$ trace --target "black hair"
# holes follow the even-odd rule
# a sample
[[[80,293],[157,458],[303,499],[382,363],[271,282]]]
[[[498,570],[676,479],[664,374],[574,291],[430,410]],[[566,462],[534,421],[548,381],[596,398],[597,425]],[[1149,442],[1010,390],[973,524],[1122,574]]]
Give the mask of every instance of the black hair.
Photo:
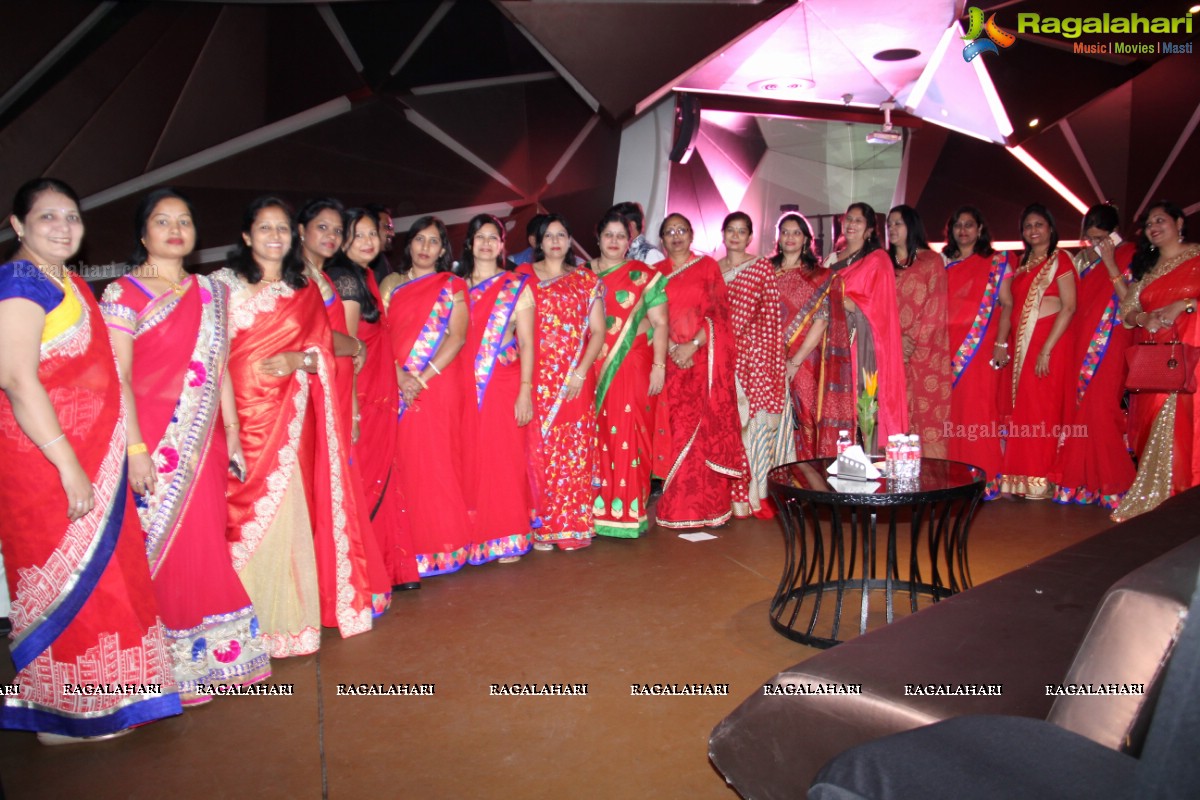
[[[450,251],[450,245],[446,228],[442,220],[434,215],[427,215],[419,218],[411,224],[405,236],[405,244],[400,254],[397,268],[397,272],[406,272],[412,268],[412,261],[410,251],[412,238],[421,231],[432,226],[436,227],[442,242],[442,253],[435,265],[435,272],[451,272],[452,262]]]
[[[544,220],[548,215],[539,213],[530,218],[526,225],[525,229],[527,238],[531,236],[537,236],[539,228]]]
[[[1023,227],[1027,218],[1032,215],[1037,215],[1043,217],[1049,225],[1051,233],[1047,253],[1053,253],[1058,243],[1059,237],[1053,215],[1045,205],[1040,203],[1034,203],[1027,206],[1023,211],[1020,218],[1020,227],[1022,240],[1025,245],[1020,262],[1022,265],[1028,262],[1032,252],[1028,242],[1024,238]]]
[[[1137,221],[1138,229],[1141,233],[1139,237],[1137,247],[1131,261],[1130,267],[1134,280],[1139,280],[1156,265],[1160,256],[1160,252],[1149,240],[1144,232],[1151,214],[1155,209],[1160,209],[1174,220],[1181,220],[1180,229],[1180,236],[1185,235],[1186,219],[1182,208],[1170,200],[1162,199],[1151,203]]]
[[[497,218],[490,214],[482,213],[473,217],[467,224],[462,251],[458,264],[451,270],[457,275],[465,279],[469,279],[474,271],[473,239],[483,226],[490,224],[497,228],[501,244],[501,250],[497,257],[498,267],[503,270],[512,269],[504,253],[505,231],[503,223]]]
[[[629,228],[630,218],[618,211],[614,209],[609,209],[601,218],[596,225],[596,236],[599,241],[605,228],[611,223],[616,222],[622,225],[627,233]]]
[[[1081,240],[1086,238],[1086,233],[1089,228],[1095,227],[1111,233],[1119,228],[1119,213],[1115,206],[1105,203],[1092,206],[1084,215],[1081,226]]]
[[[749,235],[753,235],[753,223],[749,215],[741,211],[734,211],[726,216],[722,223],[721,230],[723,231],[733,222],[740,219],[746,223]]]
[[[172,198],[180,200],[187,208],[188,214],[192,216],[194,225],[194,209],[189,199],[171,187],[161,187],[152,191],[141,200],[135,210],[133,219],[134,224],[135,245],[128,262],[130,268],[135,268],[148,261],[149,254],[142,240],[146,234],[149,219],[157,205],[163,200]]]
[[[291,229],[291,244],[282,261],[282,279],[290,288],[299,289],[307,285],[302,259],[298,255],[298,238],[295,227],[291,222],[294,216],[291,209],[286,202],[276,196],[260,196],[250,203],[244,212],[241,231],[245,236],[250,234],[260,212],[268,208],[279,208],[289,221]],[[263,271],[255,259],[251,248],[242,236],[227,257],[229,266],[249,284],[254,285],[262,281]]]
[[[640,204],[630,201],[624,201],[614,205],[609,209],[609,213],[617,213],[623,216],[630,222],[634,224],[640,234],[644,232],[644,212]]]
[[[362,206],[370,215],[377,219],[381,214],[386,214],[390,217],[392,214],[391,209],[386,205],[379,203],[369,203]]]
[[[986,256],[991,256],[994,252],[990,230],[984,220],[982,213],[977,207],[969,205],[962,205],[950,217],[946,225],[946,243],[942,254],[948,258],[965,258],[975,254]],[[958,244],[953,234],[953,229],[956,222],[964,214],[968,214],[974,219],[979,229],[979,235],[974,247],[974,253],[964,254],[960,253]]]
[[[894,206],[888,213],[888,218],[893,213],[898,213],[901,217],[906,228],[906,237],[905,248],[910,258],[915,255],[918,250],[930,248],[923,223],[919,215],[914,208],[905,204]],[[895,243],[889,241],[888,252],[895,266],[899,267],[896,257],[896,248]]]
[[[878,249],[883,249],[878,233],[878,222],[877,215],[872,206],[864,202],[856,202],[849,205],[845,213],[847,214],[856,209],[864,216],[870,233],[865,237],[863,247],[860,252],[860,256],[864,256]]]
[[[690,231],[694,231],[694,227],[688,218],[682,214],[677,212],[673,212],[666,215],[660,225],[659,233],[660,245],[666,234],[668,220],[674,217],[683,220],[689,230]]]
[[[294,222],[297,231],[305,226],[319,215],[323,210],[334,210],[343,220],[344,225],[346,211],[343,205],[338,199],[330,197],[312,199],[305,203],[296,214]]]
[[[535,263],[546,260],[542,245],[547,231],[551,223],[558,222],[563,226],[568,236],[568,245],[567,252],[564,257],[564,270],[568,271],[574,268],[574,260],[570,251],[570,242],[572,238],[570,228],[565,218],[558,214],[553,213],[544,215],[536,234],[536,244],[533,259]]]
[[[40,177],[28,181],[20,186],[14,196],[12,204],[12,214],[18,219],[24,223],[38,196],[44,192],[49,191],[57,192],[68,197],[79,207],[80,202],[79,197],[72,187],[60,180],[50,177]]]
[[[814,249],[815,244],[811,229],[805,218],[797,212],[787,212],[778,219],[777,226],[777,236],[776,251],[769,259],[776,269],[782,268],[784,257],[781,247],[782,231],[784,224],[789,221],[796,221],[801,229],[802,234],[806,237],[806,241],[800,252],[800,260],[803,268],[809,270],[814,269],[820,265]]]

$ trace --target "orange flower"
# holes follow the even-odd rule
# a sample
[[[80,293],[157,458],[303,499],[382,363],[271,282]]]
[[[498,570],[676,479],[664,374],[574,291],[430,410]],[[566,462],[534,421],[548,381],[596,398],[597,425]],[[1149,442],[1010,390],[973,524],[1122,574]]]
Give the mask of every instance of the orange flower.
[[[864,390],[869,398],[875,398],[877,394],[878,383],[877,372],[871,372],[869,373],[863,370],[863,378]]]

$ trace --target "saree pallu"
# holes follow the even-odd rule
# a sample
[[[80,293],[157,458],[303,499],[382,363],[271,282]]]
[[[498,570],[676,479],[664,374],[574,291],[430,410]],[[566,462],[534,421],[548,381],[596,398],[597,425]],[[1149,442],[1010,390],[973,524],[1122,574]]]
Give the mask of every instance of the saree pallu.
[[[759,258],[733,268],[724,273],[730,308],[730,322],[734,338],[735,354],[735,379],[741,435],[748,463],[748,473],[736,481],[734,487],[733,514],[743,518],[761,510],[762,502],[767,499],[767,473],[775,466],[795,460],[792,432],[781,427],[786,395],[786,380],[782,316],[779,293],[773,266],[767,258]]]
[[[877,375],[877,442],[885,441],[889,435],[909,433],[908,405],[904,385],[905,377],[894,271],[891,260],[886,251],[876,250],[838,272],[844,281],[845,297],[857,305],[857,313],[866,320],[873,343]],[[862,391],[864,377],[858,359],[858,347],[852,347],[851,352],[853,360],[854,394],[856,399]]]
[[[349,434],[340,420],[335,390],[331,331],[319,289],[312,282],[298,290],[282,282],[269,284],[254,294],[228,267],[212,275],[231,289],[229,374],[234,388],[247,471],[245,483],[230,482],[227,536],[233,563],[255,606],[272,657],[304,655],[319,649],[321,625],[338,628],[344,637],[372,629],[373,591],[356,494],[348,483]],[[258,363],[281,352],[306,352],[315,355],[318,371],[312,375],[302,369],[282,377],[259,372]]]
[[[655,399],[649,395],[650,377],[653,361],[652,328],[640,336],[637,332],[649,309],[667,302],[665,291],[666,277],[641,261],[629,260],[600,274],[606,297],[606,339],[604,348],[594,367],[597,381],[596,398],[598,440],[597,469],[600,484],[593,507],[596,532],[601,535],[623,538],[636,538],[648,528],[648,504],[651,487],[652,452]]]
[[[5,698],[0,713],[0,727],[81,737],[103,735],[182,712],[157,613],[140,528],[126,480],[125,412],[114,357],[101,313],[84,280],[71,275],[65,296],[26,261],[0,266],[0,300],[23,296],[48,309],[42,333],[38,378],[48,394],[65,436],[94,487],[95,508],[73,524],[66,520],[67,501],[57,470],[17,425],[8,396],[0,392],[0,505],[6,515],[0,538],[11,601],[11,650],[19,696]]]
[[[395,359],[382,301],[373,270],[363,270],[367,285],[380,312],[380,318],[374,323],[359,318],[358,337],[366,346],[367,360],[355,381],[360,419],[360,440],[353,450],[362,477],[365,501],[389,585],[414,584],[420,580],[413,537],[405,510],[405,498],[396,478],[397,440],[396,428],[399,399]]]
[[[372,528],[369,501],[365,495],[364,478],[355,446],[352,440],[352,430],[356,379],[353,356],[333,356],[336,404],[335,423],[344,429],[347,446],[346,489],[355,495],[354,507],[358,514],[357,529],[363,532],[362,545],[365,553],[368,583],[372,593],[372,612],[375,617],[381,616],[390,605],[390,588],[392,584],[388,577],[379,543],[374,535],[366,535]],[[309,276],[319,289],[331,331],[350,336],[342,298],[332,280],[323,271]],[[335,352],[331,337],[330,353]]]
[[[1114,511],[1136,474],[1125,440],[1127,416],[1121,405],[1126,367],[1126,351],[1132,340],[1132,332],[1121,324],[1118,298],[1107,270],[1101,262],[1087,263],[1081,252],[1075,259],[1079,279],[1076,312],[1071,324],[1073,331],[1068,386],[1065,395],[1065,438],[1049,480],[1056,486],[1054,500],[1060,503],[1097,504]],[[1129,280],[1128,267],[1136,247],[1124,242],[1113,255],[1125,281]]]
[[[251,602],[231,563],[224,533],[227,521],[226,499],[228,456],[219,402],[228,358],[228,289],[204,276],[189,276],[183,283],[183,295],[169,290],[157,296],[134,276],[124,276],[105,288],[102,308],[109,327],[133,337],[132,385],[140,430],[158,473],[153,493],[135,496],[171,664],[184,704],[207,702],[214,696],[199,687],[250,684],[270,676],[270,661]]]
[[[943,259],[936,253],[926,250],[918,253],[910,266],[896,273],[897,300],[902,341],[906,342],[904,364],[910,427],[920,438],[923,457],[947,458],[945,426],[950,410],[951,380],[949,341],[947,337],[947,278]]]
[[[470,387],[461,352],[425,388],[411,407],[399,396],[400,419],[395,431],[397,457],[395,478],[406,503],[418,571],[422,577],[457,572],[466,562],[471,540],[463,473],[464,413]],[[401,369],[420,375],[433,358],[448,332],[454,303],[465,302],[467,287],[462,279],[447,273],[433,273],[394,287],[387,304],[387,318],[393,353]]]
[[[1130,444],[1138,459],[1137,475],[1113,516],[1117,522],[1151,510],[1166,499],[1200,483],[1200,404],[1195,403],[1196,394],[1140,392],[1131,394],[1129,415]],[[1133,310],[1156,311],[1179,300],[1200,298],[1200,250],[1192,247],[1177,256],[1179,263],[1157,266],[1130,289],[1135,293],[1127,302]],[[1180,313],[1175,319],[1174,330],[1179,341],[1200,347],[1200,313]],[[1134,343],[1148,340],[1151,336],[1143,329],[1134,329]],[[1160,333],[1158,338],[1165,341],[1165,334]]]
[[[531,264],[522,264],[517,272],[532,276],[538,333],[533,397],[534,421],[539,435],[531,450],[531,467],[539,490],[534,499],[543,525],[534,531],[535,542],[553,542],[563,550],[587,546],[594,535],[593,505],[595,496],[597,439],[595,401],[595,371],[585,372],[582,388],[573,401],[563,399],[571,373],[576,370],[588,343],[590,310],[594,302],[604,302],[604,286],[589,269],[576,267],[556,278],[539,282]]]
[[[825,269],[794,269],[779,273],[777,280],[783,314],[785,355],[788,360],[794,360],[816,320],[825,320],[828,326],[820,342],[801,363],[789,384],[785,416],[791,416],[797,461],[836,456],[838,431],[854,429],[856,415],[849,336],[844,313],[831,314],[830,309],[842,309],[843,294],[840,276]]]
[[[987,479],[984,500],[992,500],[999,496],[999,482],[1003,456],[1001,435],[1000,392],[1007,387],[1004,380],[1009,369],[997,370],[991,366],[998,327],[1000,285],[1009,268],[1009,256],[1005,251],[988,256],[976,254],[947,265],[947,330],[951,356],[951,400],[949,417],[945,424],[948,458],[980,467],[986,474]]]
[[[504,341],[530,278],[510,272],[502,272],[470,288],[471,323],[463,353],[471,367],[474,388],[465,439],[465,475],[473,505],[470,516],[474,535],[467,562],[478,566],[499,558],[522,556],[531,549],[531,524],[535,513],[529,473],[529,426],[521,427],[516,424],[515,407],[521,384],[521,367],[517,337]]]
[[[1040,263],[1028,266],[1022,273],[1019,267],[1012,277],[1013,315],[1014,324],[1009,349],[1012,359],[1011,414],[1005,427],[1006,439],[1002,470],[1001,491],[1020,494],[1032,499],[1048,498],[1052,493],[1048,477],[1053,468],[1063,427],[1065,396],[1069,381],[1076,377],[1071,347],[1072,327],[1066,330],[1052,352],[1048,376],[1038,378],[1034,372],[1038,356],[1057,318],[1057,313],[1038,318],[1039,309],[1043,299],[1059,296],[1057,279],[1067,274],[1075,281],[1074,267],[1066,253],[1057,250]]]
[[[667,477],[656,510],[656,523],[665,528],[682,528],[724,524],[732,516],[733,483],[749,473],[740,433],[734,373],[735,353],[726,288],[717,262],[710,257],[693,255],[676,269],[668,258],[656,266],[669,277],[666,285],[671,342],[689,343],[703,330],[707,340],[696,352],[692,368],[681,369],[668,359],[663,401],[659,403],[655,429],[655,459],[666,464],[655,468]]]

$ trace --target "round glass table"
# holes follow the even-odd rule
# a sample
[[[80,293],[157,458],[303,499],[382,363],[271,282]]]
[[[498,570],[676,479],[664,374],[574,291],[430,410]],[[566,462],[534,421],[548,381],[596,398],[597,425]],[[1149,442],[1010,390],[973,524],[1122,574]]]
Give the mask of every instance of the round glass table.
[[[828,468],[836,459],[826,458],[792,463],[775,468],[769,475],[770,493],[779,508],[785,543],[785,567],[770,608],[771,625],[780,633],[796,641],[825,649],[841,642],[843,608],[849,595],[858,594],[858,634],[866,631],[873,598],[882,595],[886,623],[894,621],[894,594],[907,592],[911,612],[916,613],[921,595],[935,602],[971,586],[966,546],[970,523],[984,491],[985,477],[981,469],[956,461],[922,458],[919,477],[900,479],[855,480],[827,475]],[[901,578],[897,544],[903,529],[908,531],[907,575]],[[878,534],[881,527],[886,533],[882,578],[877,574]],[[922,574],[922,558],[929,571],[927,580]]]

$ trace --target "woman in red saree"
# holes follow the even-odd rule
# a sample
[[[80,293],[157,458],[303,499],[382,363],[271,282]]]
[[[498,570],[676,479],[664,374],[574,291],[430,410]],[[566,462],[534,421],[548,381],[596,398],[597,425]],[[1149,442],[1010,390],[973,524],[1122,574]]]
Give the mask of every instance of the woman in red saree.
[[[355,467],[374,539],[382,553],[387,585],[397,589],[419,589],[419,575],[412,535],[405,509],[405,498],[395,478],[397,443],[396,429],[399,400],[395,361],[380,292],[375,280],[376,268],[384,264],[376,215],[358,207],[345,213],[346,239],[344,247],[335,255],[326,271],[342,301],[338,304],[347,335],[361,344],[361,356],[365,359],[353,379],[352,413],[348,408],[346,416],[353,419],[352,435]]]
[[[1009,270],[1009,254],[992,250],[990,232],[979,210],[971,206],[963,206],[952,215],[947,223],[946,244],[943,254],[947,260],[947,332],[950,349],[951,403],[946,428],[948,458],[983,468],[987,477],[984,500],[999,498],[1002,447],[999,399],[1004,373],[997,366],[1007,359],[1007,340],[997,338],[1000,315],[996,309],[1011,308],[1011,298],[1001,296],[1000,287]]]
[[[468,494],[474,498],[471,520],[474,533],[468,562],[478,566],[494,560],[513,564],[531,549],[531,526],[535,517],[529,461],[530,422],[533,417],[532,393],[534,370],[534,301],[529,277],[505,268],[503,223],[491,215],[481,214],[468,221],[462,255],[455,273],[468,282],[471,317],[464,354],[471,366],[474,393],[470,395],[465,459]]]
[[[811,230],[806,220],[798,213],[787,213],[779,220],[777,253],[772,257],[782,307],[788,383],[787,408],[784,413],[785,423],[794,430],[795,457],[799,460],[836,456],[839,430],[854,430],[856,414],[849,337],[844,313],[830,314],[830,308],[843,308],[843,287],[840,275],[820,267],[813,248]]]
[[[1129,267],[1135,248],[1131,243],[1114,244],[1119,218],[1114,206],[1102,204],[1089,209],[1083,220],[1082,241],[1088,245],[1073,258],[1079,279],[1076,318],[1073,323],[1066,395],[1065,438],[1049,480],[1056,486],[1054,500],[1060,503],[1097,504],[1114,511],[1136,474],[1125,440],[1128,421],[1121,402],[1125,391],[1126,351],[1132,340],[1131,331],[1120,324],[1119,305],[1128,291]]]
[[[877,380],[875,441],[863,441],[864,447],[870,453],[881,452],[877,444],[893,434],[908,433],[909,423],[895,278],[891,259],[881,247],[876,230],[876,213],[869,204],[851,203],[842,219],[843,248],[827,257],[825,266],[839,274],[844,283],[844,308],[851,334],[855,402],[863,390],[866,375],[875,373]],[[859,430],[863,431],[863,420],[859,419]]]
[[[540,435],[533,449],[531,469],[538,486],[536,501],[543,526],[534,531],[534,549],[545,551],[554,549],[573,550],[589,546],[594,535],[595,463],[596,436],[595,377],[592,368],[605,342],[604,286],[590,270],[578,268],[572,262],[570,233],[565,220],[557,214],[548,214],[539,223],[533,263],[519,266],[517,272],[533,277],[537,336],[534,382],[534,422]]]
[[[923,457],[943,459],[947,457],[945,422],[950,410],[950,356],[947,335],[947,279],[944,259],[929,248],[923,223],[914,208],[900,204],[889,211],[887,222],[889,253],[895,265],[897,293],[910,427],[920,438]]]
[[[10,222],[22,243],[13,261],[0,266],[0,468],[0,502],[5,518],[0,540],[12,603],[11,651],[19,696],[5,697],[0,712],[0,727],[35,731],[45,745],[111,737],[137,725],[182,712],[157,613],[138,520],[127,485],[125,409],[130,397],[122,389],[102,316],[87,284],[63,266],[79,249],[83,231],[76,194],[60,181],[44,178],[25,183],[15,195]],[[98,694],[97,687],[134,685],[134,693]]]
[[[648,506],[651,484],[654,409],[665,380],[669,336],[664,275],[642,262],[625,258],[629,247],[630,219],[610,209],[596,226],[601,255],[590,266],[605,286],[607,330],[605,344],[595,364],[598,443],[597,467],[600,483],[594,505],[596,534],[621,538],[637,538],[648,528]]]
[[[1002,469],[1001,492],[1022,495],[1028,499],[1045,499],[1053,495],[1048,477],[1053,468],[1063,423],[1067,383],[1075,364],[1068,364],[1069,345],[1057,349],[1058,359],[1052,359],[1057,344],[1067,335],[1076,305],[1076,275],[1070,257],[1057,248],[1058,236],[1051,213],[1043,205],[1033,203],[1024,210],[1021,221],[1022,236],[1026,247],[1019,264],[1001,286],[1001,295],[1008,293],[1017,320],[1008,343],[1012,361],[1011,396],[1000,398],[1003,411],[1005,399],[1011,399],[1011,415],[1006,426],[1006,443]],[[998,339],[1004,342],[1011,322],[1007,306],[1001,311]]]
[[[106,286],[102,307],[124,383],[131,387],[135,401],[127,416],[129,440],[146,444],[147,451],[129,457],[129,479],[137,499],[149,564],[172,667],[185,705],[211,701],[210,686],[249,684],[270,676],[270,664],[253,606],[230,561],[226,541],[228,464],[244,465],[232,387],[227,379],[228,339],[228,291],[206,276],[187,275],[182,262],[195,246],[196,233],[190,204],[172,189],[158,189],[142,200],[135,216],[140,241],[130,261],[134,271]]]
[[[749,473],[734,484],[733,516],[744,518],[752,514],[766,518],[774,517],[770,507],[762,504],[767,498],[767,475],[774,466],[796,460],[790,432],[780,429],[786,394],[783,330],[780,299],[774,268],[769,259],[746,253],[753,236],[753,226],[749,216],[741,211],[728,214],[722,226],[726,254],[719,262],[727,289],[736,356],[735,376],[742,441],[746,451]]]
[[[464,491],[463,451],[465,411],[470,385],[465,359],[458,357],[466,339],[469,317],[466,282],[452,273],[445,226],[440,219],[428,215],[413,222],[396,272],[386,278],[381,287],[400,394],[396,470],[397,486],[405,499],[418,570],[422,577],[456,572],[467,562],[472,538],[468,516],[469,500]]]
[[[667,276],[668,316],[671,342],[663,398],[659,403],[655,433],[655,473],[665,475],[663,493],[656,506],[656,523],[665,528],[687,528],[724,525],[732,515],[734,483],[748,474],[745,450],[741,439],[734,375],[736,354],[729,319],[728,295],[716,260],[691,252],[693,233],[691,222],[679,214],[670,214],[663,222],[659,234],[669,256],[656,267]]]
[[[1132,260],[1131,271],[1135,281],[1120,309],[1124,326],[1134,328],[1135,342],[1174,339],[1200,348],[1200,314],[1195,313],[1200,299],[1200,246],[1185,239],[1184,212],[1174,203],[1158,200],[1146,213],[1144,224],[1145,236]],[[1153,509],[1165,499],[1200,484],[1200,404],[1193,393],[1138,392],[1130,394],[1130,443],[1139,460],[1136,478],[1112,517],[1119,522]]]
[[[335,387],[331,330],[319,289],[303,275],[303,266],[294,253],[291,215],[282,200],[263,196],[249,206],[244,217],[242,238],[227,267],[211,276],[230,288],[230,376],[233,385],[246,468],[244,482],[230,482],[228,535],[233,563],[254,604],[272,658],[310,654],[320,647],[320,626],[337,627],[345,637],[372,629],[373,595],[387,590],[373,584],[356,495],[348,485],[349,433],[339,416]]]

